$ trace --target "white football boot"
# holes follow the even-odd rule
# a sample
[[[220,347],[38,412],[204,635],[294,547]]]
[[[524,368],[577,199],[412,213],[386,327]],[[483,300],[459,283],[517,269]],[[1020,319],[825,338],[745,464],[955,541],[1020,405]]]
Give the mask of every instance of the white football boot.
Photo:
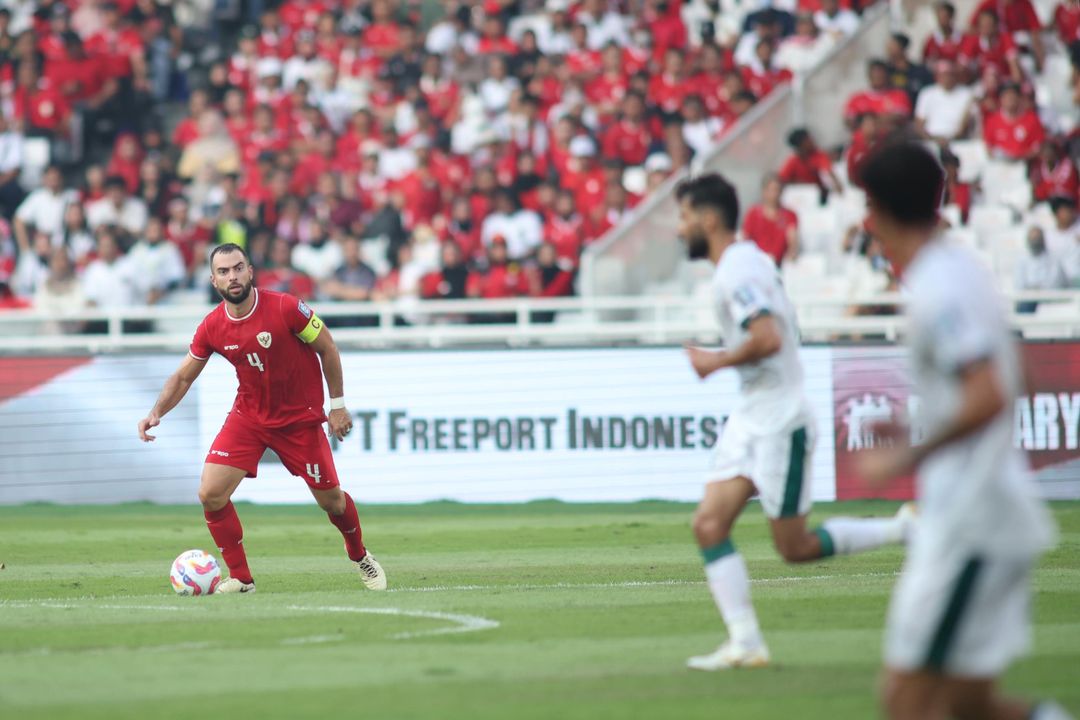
[[[222,594],[241,593],[254,593],[256,588],[254,583],[245,583],[232,576],[221,581],[214,591],[214,595]]]
[[[381,566],[372,555],[369,551],[365,556],[355,563],[356,567],[365,586],[371,590],[382,591],[387,589],[387,581],[386,576]]]
[[[724,643],[714,652],[708,655],[691,657],[687,662],[687,667],[694,670],[709,671],[738,668],[753,668],[766,667],[770,661],[770,655],[767,647],[763,642],[753,647],[746,647],[729,640]]]

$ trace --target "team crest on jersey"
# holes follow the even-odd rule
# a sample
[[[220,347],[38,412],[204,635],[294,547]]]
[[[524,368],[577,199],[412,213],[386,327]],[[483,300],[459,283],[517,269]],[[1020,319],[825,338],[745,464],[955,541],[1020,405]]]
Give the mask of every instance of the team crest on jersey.
[[[272,340],[271,334],[268,332],[261,332],[255,337],[260,345],[265,348],[269,348],[271,344]]]

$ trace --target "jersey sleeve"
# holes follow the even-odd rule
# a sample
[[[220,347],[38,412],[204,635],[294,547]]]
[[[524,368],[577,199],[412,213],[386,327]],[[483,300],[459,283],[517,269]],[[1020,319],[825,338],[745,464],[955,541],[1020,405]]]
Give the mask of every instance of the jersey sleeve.
[[[207,327],[206,319],[204,319],[197,328],[189,348],[189,353],[194,359],[202,361],[208,360],[214,351],[210,343],[209,334]]]
[[[983,308],[973,299],[959,297],[949,293],[931,307],[924,304],[918,312],[917,332],[922,335],[921,343],[932,359],[935,367],[947,374],[958,373],[968,366],[991,357],[994,353],[995,333],[992,321],[987,314],[998,306],[992,302],[989,308]]]
[[[759,273],[748,263],[739,272],[729,274],[724,280],[721,286],[722,301],[728,306],[732,319],[744,329],[756,318],[774,313],[767,289],[768,285]]]
[[[322,331],[323,323],[313,311],[303,300],[291,295],[282,295],[281,300],[281,308],[282,316],[288,328],[302,341],[309,344],[315,341]]]

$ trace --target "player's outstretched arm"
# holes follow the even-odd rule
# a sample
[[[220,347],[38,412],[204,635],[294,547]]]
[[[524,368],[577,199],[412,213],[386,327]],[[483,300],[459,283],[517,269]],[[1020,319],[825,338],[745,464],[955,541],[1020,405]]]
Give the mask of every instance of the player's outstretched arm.
[[[159,425],[161,418],[179,403],[186,394],[205,366],[207,361],[197,359],[188,353],[181,363],[178,369],[168,378],[158,399],[154,406],[147,416],[138,423],[139,438],[145,442],[151,442],[157,438],[147,433],[148,430]]]
[[[339,351],[328,329],[323,328],[316,338],[310,342],[310,346],[320,357],[322,364],[323,372],[331,398],[331,410],[328,416],[328,422],[330,433],[339,440],[343,440],[346,435],[350,432],[352,425],[351,415],[344,406],[343,373],[342,365]],[[340,403],[340,407],[334,407],[335,403]]]
[[[700,348],[687,346],[686,350],[695,371],[702,380],[720,369],[758,362],[778,353],[782,346],[782,337],[775,318],[767,314],[761,314],[751,319],[747,327],[748,335],[747,339],[737,347],[729,351],[708,351]]]
[[[891,480],[911,473],[928,457],[942,448],[959,441],[978,431],[993,421],[1006,407],[1007,399],[999,381],[995,364],[989,360],[982,360],[965,366],[959,372],[962,381],[960,406],[949,423],[921,445],[915,446],[899,443],[862,453],[859,459],[860,473],[869,484],[881,487]],[[902,436],[896,435],[894,441]]]

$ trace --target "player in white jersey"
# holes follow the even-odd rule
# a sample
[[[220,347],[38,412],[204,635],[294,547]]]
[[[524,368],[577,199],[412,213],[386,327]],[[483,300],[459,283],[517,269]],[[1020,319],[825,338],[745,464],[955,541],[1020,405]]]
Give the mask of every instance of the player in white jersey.
[[[756,491],[769,521],[777,551],[788,562],[809,562],[836,554],[854,553],[904,541],[912,517],[906,510],[889,519],[832,518],[811,532],[805,523],[811,504],[810,465],[816,437],[814,420],[805,397],[795,312],[783,289],[775,263],[752,243],[736,240],[739,210],[735,189],[719,175],[709,174],[685,181],[677,190],[680,213],[680,232],[692,259],[707,258],[716,265],[713,283],[714,298],[727,349],[719,352],[687,348],[693,368],[702,379],[723,368],[735,368],[740,376],[740,401],[723,428],[703,497],[693,520],[693,529],[704,558],[708,585],[728,630],[729,639],[710,655],[690,658],[688,667],[704,670],[767,665],[770,659],[751,600],[747,568],[729,537],[735,520]]]
[[[1013,403],[1023,386],[1021,362],[991,275],[972,254],[939,236],[937,215],[945,173],[933,155],[919,143],[900,142],[880,148],[864,163],[862,174],[868,197],[870,227],[907,288],[909,325],[908,341],[925,442],[913,448],[910,431],[896,425],[881,429],[894,443],[862,454],[860,470],[867,482],[878,485],[915,471],[921,519],[892,600],[887,623],[882,703],[892,720],[982,719],[1013,720],[1067,718],[1069,714],[1053,703],[1037,705],[999,696],[995,680],[1028,644],[1030,575],[1036,557],[1053,542],[1053,522],[1028,471],[1026,460],[1013,444]]]

